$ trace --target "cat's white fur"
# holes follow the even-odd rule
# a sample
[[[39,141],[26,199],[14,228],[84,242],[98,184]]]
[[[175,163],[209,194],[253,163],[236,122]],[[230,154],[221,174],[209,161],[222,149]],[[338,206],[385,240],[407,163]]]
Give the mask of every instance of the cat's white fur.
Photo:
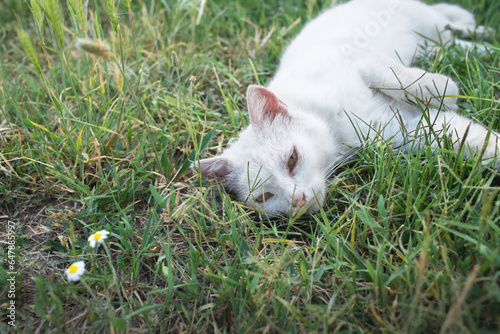
[[[290,44],[282,56],[278,71],[267,87],[250,86],[246,92],[251,125],[242,132],[236,142],[228,146],[221,155],[195,162],[193,167],[206,177],[219,179],[228,190],[236,194],[238,199],[262,208],[268,215],[289,214],[303,207],[313,211],[323,204],[326,190],[326,180],[333,166],[349,154],[352,148],[363,146],[364,140],[381,136],[399,146],[404,145],[417,127],[422,126],[422,112],[416,102],[429,105],[428,110],[434,133],[448,133],[456,143],[467,133],[466,144],[473,153],[482,147],[488,134],[488,130],[455,112],[458,87],[449,77],[440,74],[428,73],[421,69],[408,67],[425,40],[422,36],[446,42],[451,38],[450,27],[467,36],[471,31],[478,31],[471,13],[455,5],[446,4],[428,5],[412,0],[355,0],[329,9],[310,22]],[[494,158],[498,152],[497,134],[492,132],[483,158]],[[298,160],[292,169],[289,165],[291,157]],[[262,194],[267,194],[269,198],[262,202]],[[488,32],[485,28],[479,27],[480,32]]]

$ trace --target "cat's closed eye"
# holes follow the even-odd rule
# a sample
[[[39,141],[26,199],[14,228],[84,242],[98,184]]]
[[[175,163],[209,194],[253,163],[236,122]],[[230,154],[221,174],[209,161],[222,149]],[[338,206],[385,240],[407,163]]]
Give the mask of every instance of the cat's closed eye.
[[[266,192],[262,194],[255,199],[256,202],[261,203],[273,197],[275,195],[269,192]]]
[[[289,158],[287,162],[287,166],[289,173],[293,173],[293,171],[296,166],[298,162],[299,157],[297,151],[295,147],[294,146],[293,151]]]

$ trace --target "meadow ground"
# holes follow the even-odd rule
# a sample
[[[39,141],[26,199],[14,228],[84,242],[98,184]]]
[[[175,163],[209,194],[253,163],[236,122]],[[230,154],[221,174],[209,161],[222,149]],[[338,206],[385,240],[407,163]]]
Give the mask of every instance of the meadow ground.
[[[0,308],[0,332],[128,332],[287,333],[291,332],[408,333],[498,333],[500,308],[500,205],[498,172],[449,149],[450,141],[443,137],[438,155],[423,147],[414,154],[392,151],[389,143],[376,141],[338,169],[330,181],[325,209],[311,216],[270,219],[262,217],[227,195],[215,182],[203,181],[186,171],[190,160],[217,154],[248,122],[244,95],[248,84],[265,83],[276,69],[282,48],[308,21],[332,2],[309,0],[242,1],[238,0],[192,1],[152,0],[148,1],[2,0],[0,8],[0,219],[1,223]],[[500,44],[498,31],[488,42],[476,41],[489,47],[485,53],[470,52],[458,45],[435,46],[429,56],[417,61],[421,67],[452,76],[461,88],[460,111],[493,129],[499,129]],[[480,24],[500,28],[500,2],[491,0],[456,0],[476,14]],[[87,270],[78,283],[68,282],[64,271],[75,261],[84,261]],[[105,229],[111,234],[94,250],[86,240],[92,233]],[[102,39],[102,43],[89,43],[80,39]]]

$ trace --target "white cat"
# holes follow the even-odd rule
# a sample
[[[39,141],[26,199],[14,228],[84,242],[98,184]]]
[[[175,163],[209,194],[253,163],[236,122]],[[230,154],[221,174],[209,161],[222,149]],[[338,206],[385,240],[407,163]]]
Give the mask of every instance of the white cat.
[[[237,141],[225,149],[220,156],[196,161],[192,167],[206,177],[219,179],[227,190],[235,194],[239,200],[255,205],[269,215],[290,214],[298,208],[306,208],[310,211],[318,210],[325,200],[326,180],[333,168],[355,148],[363,146],[365,139],[373,139],[378,135],[400,147],[408,142],[417,127],[432,126],[435,133],[448,133],[459,148],[459,139],[466,135],[466,144],[473,154],[482,147],[488,134],[487,129],[456,113],[457,85],[446,76],[408,67],[425,40],[422,36],[445,42],[451,39],[450,27],[466,36],[473,31],[485,34],[488,30],[482,27],[476,28],[473,15],[459,6],[446,4],[427,5],[414,0],[354,0],[329,9],[310,22],[290,44],[282,56],[278,71],[267,87],[249,86],[247,96],[250,124],[240,135]],[[494,158],[498,150],[498,134],[492,132],[483,158]],[[430,125],[422,121],[422,110],[416,103],[428,105]]]

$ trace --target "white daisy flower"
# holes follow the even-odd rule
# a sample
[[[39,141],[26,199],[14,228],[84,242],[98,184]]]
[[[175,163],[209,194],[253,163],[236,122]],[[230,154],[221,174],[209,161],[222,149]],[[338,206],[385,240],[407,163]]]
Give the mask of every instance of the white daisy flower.
[[[90,243],[90,247],[94,248],[97,244],[102,244],[107,237],[107,235],[111,233],[105,230],[100,230],[102,231],[98,231],[93,234],[89,236],[88,240]]]
[[[65,273],[67,277],[70,282],[74,282],[79,281],[81,276],[84,274],[85,270],[85,265],[84,261],[79,261],[74,263],[65,270]]]

